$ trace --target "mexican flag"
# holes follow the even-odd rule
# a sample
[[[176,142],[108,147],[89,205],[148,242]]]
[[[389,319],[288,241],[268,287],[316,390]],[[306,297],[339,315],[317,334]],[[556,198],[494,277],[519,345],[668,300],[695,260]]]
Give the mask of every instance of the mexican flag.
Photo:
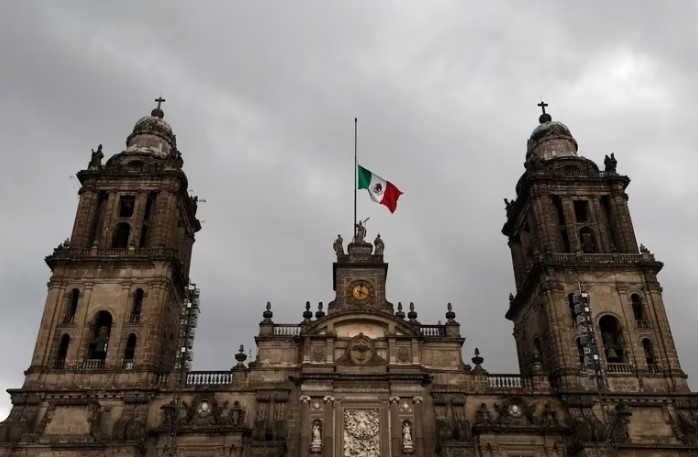
[[[365,168],[358,166],[358,189],[367,189],[372,200],[385,206],[393,213],[396,209],[397,201],[402,193],[395,185],[390,182],[383,179]]]

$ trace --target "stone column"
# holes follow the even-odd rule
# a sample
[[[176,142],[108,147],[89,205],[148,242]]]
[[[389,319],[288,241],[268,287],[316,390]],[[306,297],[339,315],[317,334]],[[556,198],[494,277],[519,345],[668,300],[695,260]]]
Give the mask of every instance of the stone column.
[[[577,231],[577,226],[573,201],[569,196],[562,199],[563,210],[565,219],[565,226],[570,247],[570,251],[573,253],[577,252],[581,252],[581,245]]]
[[[596,228],[595,233],[598,252],[612,252],[613,241],[609,238],[610,234],[610,230],[607,228],[611,225],[606,220],[606,216],[601,206],[600,197],[592,197],[591,204],[591,209],[592,219]]]
[[[390,420],[391,424],[390,429],[391,456],[394,457],[400,457],[402,453],[401,433],[400,426],[399,407],[400,397],[396,396],[392,396],[389,398],[390,406]]]
[[[413,438],[415,450],[415,457],[425,457],[424,448],[424,443],[423,420],[422,416],[423,412],[423,396],[416,396],[412,398],[414,405],[414,423]]]
[[[300,457],[308,457],[309,453],[311,428],[309,417],[309,410],[311,398],[307,395],[302,395],[300,398],[301,403],[300,438]]]
[[[324,402],[324,414],[322,431],[323,437],[323,457],[332,457],[334,445],[334,437],[335,433],[334,428],[334,406],[335,398],[331,396],[326,396],[323,398]]]

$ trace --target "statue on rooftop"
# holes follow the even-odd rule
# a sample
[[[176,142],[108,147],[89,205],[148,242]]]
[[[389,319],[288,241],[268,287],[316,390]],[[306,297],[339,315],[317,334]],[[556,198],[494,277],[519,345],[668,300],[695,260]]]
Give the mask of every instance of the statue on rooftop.
[[[604,159],[605,171],[611,173],[616,173],[617,161],[614,156],[614,152],[609,155],[606,155]]]
[[[94,169],[101,168],[102,164],[101,162],[104,156],[102,149],[102,144],[99,144],[97,150],[91,149],[91,157],[90,161],[88,165],[88,169]]]
[[[368,221],[368,217],[367,219],[363,221],[359,221],[356,225],[356,229],[355,234],[353,241],[355,243],[365,243],[366,229],[365,223]]]
[[[337,237],[333,244],[333,248],[338,256],[344,254],[343,243],[343,239],[339,233]]]
[[[379,233],[374,241],[374,247],[375,245],[374,254],[377,255],[382,255],[384,251],[384,243]]]

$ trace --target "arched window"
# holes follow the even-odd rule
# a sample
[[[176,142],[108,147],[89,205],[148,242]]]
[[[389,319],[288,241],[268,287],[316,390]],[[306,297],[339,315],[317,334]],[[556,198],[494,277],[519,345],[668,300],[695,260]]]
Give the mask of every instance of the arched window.
[[[93,321],[90,334],[91,338],[88,347],[88,359],[104,361],[106,359],[112,324],[112,317],[110,313],[105,311],[99,311],[96,315]]]
[[[65,368],[66,360],[68,352],[70,341],[70,337],[68,334],[64,334],[60,341],[56,358],[54,365],[54,368],[61,369]]]
[[[656,366],[656,362],[653,349],[652,342],[647,338],[642,339],[642,344],[646,360],[647,365],[651,372]]]
[[[130,321],[132,323],[138,323],[140,320],[140,316],[142,311],[142,307],[144,295],[144,291],[139,288],[134,292],[133,296],[133,300]]]
[[[583,227],[579,232],[579,237],[580,241],[581,249],[584,253],[593,253],[597,252],[597,248],[592,229],[588,227]]]
[[[614,316],[608,315],[604,315],[599,321],[599,326],[603,341],[604,350],[607,362],[612,363],[625,363],[622,331],[618,321]]]
[[[70,293],[68,305],[65,316],[64,321],[66,323],[70,323],[74,322],[75,315],[76,313],[79,300],[80,292],[78,289],[72,289]]]
[[[130,334],[128,337],[124,355],[125,366],[131,368],[133,360],[135,355],[135,351],[137,343],[137,336],[134,334]],[[127,363],[131,361],[131,364]]]
[[[112,238],[112,248],[127,248],[129,240],[131,228],[129,224],[124,222],[119,222],[115,227]]]
[[[645,313],[644,306],[640,297],[638,294],[631,294],[631,304],[634,317],[636,321],[638,327],[646,329],[647,325]]]

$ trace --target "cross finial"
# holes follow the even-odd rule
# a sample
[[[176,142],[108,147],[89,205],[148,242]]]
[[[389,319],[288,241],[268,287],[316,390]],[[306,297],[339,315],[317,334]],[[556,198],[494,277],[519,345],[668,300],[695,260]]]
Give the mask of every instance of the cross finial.
[[[542,124],[549,122],[552,120],[550,114],[546,113],[546,112],[545,108],[549,105],[542,100],[541,101],[537,106],[541,107],[542,111],[542,113],[539,117],[539,122]]]
[[[157,107],[152,110],[151,112],[151,116],[161,118],[161,120],[164,116],[164,112],[161,108],[161,103],[165,102],[166,100],[160,95],[159,97],[154,100],[157,102]]]
[[[542,111],[542,114],[546,114],[545,108],[550,105],[548,105],[548,104],[541,100],[541,101],[537,106],[541,107]]]

